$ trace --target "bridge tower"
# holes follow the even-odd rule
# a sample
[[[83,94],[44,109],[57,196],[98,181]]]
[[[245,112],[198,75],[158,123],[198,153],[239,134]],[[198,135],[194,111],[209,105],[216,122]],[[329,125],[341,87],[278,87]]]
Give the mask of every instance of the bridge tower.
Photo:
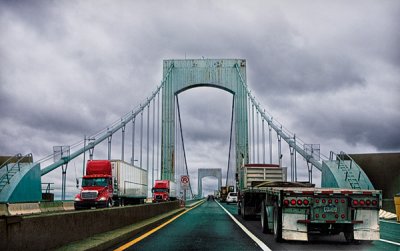
[[[192,88],[201,87],[212,87],[221,89],[231,93],[234,97],[235,132],[236,142],[235,150],[236,154],[236,170],[239,170],[242,161],[248,164],[248,137],[247,104],[247,91],[244,83],[246,83],[246,61],[242,59],[192,59],[188,60],[164,60],[163,65],[163,79],[165,79],[164,85],[162,91],[162,117],[161,168],[161,179],[174,180],[175,170],[174,162],[175,136],[175,128],[176,124],[175,117],[175,95]]]

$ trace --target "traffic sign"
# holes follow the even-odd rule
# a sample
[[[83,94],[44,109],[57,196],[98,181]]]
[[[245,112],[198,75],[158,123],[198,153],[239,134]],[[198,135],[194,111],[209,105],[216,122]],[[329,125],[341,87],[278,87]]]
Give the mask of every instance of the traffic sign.
[[[181,189],[188,189],[189,187],[189,176],[187,175],[182,175],[181,178]]]

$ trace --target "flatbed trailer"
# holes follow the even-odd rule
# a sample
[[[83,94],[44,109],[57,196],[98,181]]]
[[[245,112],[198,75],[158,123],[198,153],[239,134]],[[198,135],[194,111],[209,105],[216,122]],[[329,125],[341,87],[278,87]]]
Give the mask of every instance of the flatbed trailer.
[[[341,189],[335,188],[322,188],[308,187],[304,184],[292,182],[267,182],[256,187],[248,188],[240,191],[240,199],[238,213],[245,219],[260,215],[262,231],[265,233],[273,233],[276,241],[287,240],[293,240],[308,241],[308,233],[335,234],[343,232],[348,242],[352,242],[356,240],[379,240],[380,236],[379,231],[379,210],[381,207],[382,195],[380,190]]]
[[[309,233],[336,234],[343,232],[348,242],[352,242],[356,240],[376,240],[380,239],[379,226],[379,210],[382,206],[382,194],[380,190],[345,189],[335,188],[317,188],[306,182],[286,182],[286,168],[271,164],[247,164],[242,166],[239,176],[238,203],[238,213],[244,219],[260,217],[262,230],[265,233],[273,233],[276,241],[287,240],[293,240],[308,241]]]

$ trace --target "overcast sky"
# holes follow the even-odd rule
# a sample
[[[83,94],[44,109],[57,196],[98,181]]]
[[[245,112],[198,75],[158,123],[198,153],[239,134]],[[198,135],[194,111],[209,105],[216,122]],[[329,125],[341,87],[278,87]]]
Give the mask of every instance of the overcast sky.
[[[3,1],[0,6],[0,155],[32,152],[35,160],[51,154],[53,146],[72,144],[110,124],[135,107],[153,92],[162,79],[162,59],[242,58],[247,60],[247,83],[263,108],[305,142],[319,144],[323,153],[343,150],[349,153],[395,152],[400,150],[400,47],[400,2],[395,0],[369,1],[153,1],[58,1]],[[232,94],[217,89],[197,88],[180,94],[182,118],[189,166],[194,178],[199,167],[222,167],[226,171]],[[73,187],[75,176],[81,176],[81,161],[69,166],[69,180]],[[205,178],[203,187],[208,191],[216,189],[217,179]],[[47,176],[60,180],[61,171],[54,171]]]

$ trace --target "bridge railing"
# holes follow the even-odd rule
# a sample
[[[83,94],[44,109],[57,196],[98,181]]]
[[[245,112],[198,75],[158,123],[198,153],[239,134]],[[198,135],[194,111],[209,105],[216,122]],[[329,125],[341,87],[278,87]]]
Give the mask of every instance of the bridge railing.
[[[18,154],[10,158],[5,162],[8,164],[4,164],[3,163],[2,168],[6,168],[5,172],[0,178],[0,191],[4,188],[6,184],[10,184],[10,180],[17,172],[21,171],[21,162],[24,161],[28,160],[29,163],[31,163],[33,159],[32,158],[32,153],[30,153],[25,155],[19,154]],[[15,163],[11,161],[16,160]],[[8,166],[12,163],[11,167]]]
[[[172,64],[166,75],[161,83],[152,94],[150,97],[146,98],[144,102],[137,107],[131,111],[127,113],[113,123],[107,127],[96,133],[88,138],[95,139],[85,146],[85,140],[82,140],[75,144],[70,146],[70,156],[61,159],[50,164],[46,164],[54,158],[54,154],[49,155],[42,159],[37,162],[42,163],[40,164],[46,163],[45,167],[41,171],[42,176],[63,165],[74,159],[82,154],[87,151],[94,148],[97,145],[106,140],[110,137],[115,133],[124,127],[127,123],[131,121],[146,108],[157,95],[159,95],[160,91],[163,87],[165,82],[173,68]]]
[[[276,133],[280,137],[287,142],[290,147],[291,147],[298,153],[308,162],[315,166],[318,170],[322,171],[322,161],[329,159],[325,155],[321,154],[322,158],[318,160],[312,157],[314,156],[308,154],[304,149],[304,142],[293,133],[286,129],[283,125],[273,118],[274,117],[261,108],[260,103],[256,101],[255,97],[253,96],[241,74],[240,69],[238,65],[236,65],[236,70],[242,84],[245,88],[249,99],[261,116]],[[300,145],[299,142],[303,143],[303,145]]]

